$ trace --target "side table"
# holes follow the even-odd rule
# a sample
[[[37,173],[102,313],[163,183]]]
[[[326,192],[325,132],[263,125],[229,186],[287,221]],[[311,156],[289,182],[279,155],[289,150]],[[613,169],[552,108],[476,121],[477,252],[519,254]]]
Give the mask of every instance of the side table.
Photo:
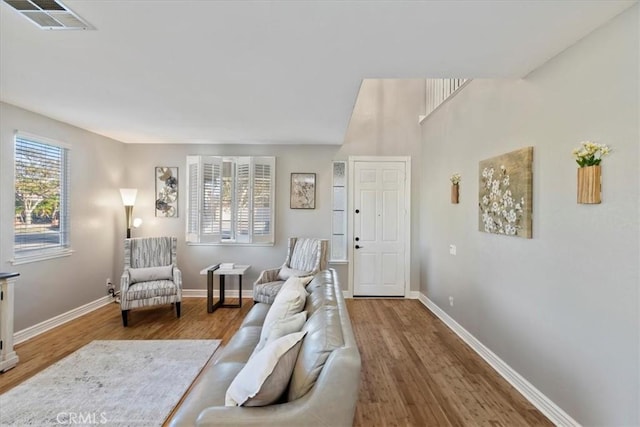
[[[207,275],[207,310],[209,314],[221,307],[226,307],[237,308],[241,307],[242,301],[242,278],[244,274],[250,267],[250,265],[237,265],[232,269],[223,269],[219,268],[219,264],[215,264],[200,271],[200,275]],[[237,304],[225,304],[225,276],[238,276],[239,290],[239,300]],[[213,294],[214,276],[218,276],[219,280],[219,300],[214,303],[213,298]]]

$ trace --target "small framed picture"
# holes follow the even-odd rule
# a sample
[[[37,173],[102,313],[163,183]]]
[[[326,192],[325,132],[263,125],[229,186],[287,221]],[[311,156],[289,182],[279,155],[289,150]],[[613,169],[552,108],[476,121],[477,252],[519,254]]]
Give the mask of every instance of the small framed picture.
[[[291,173],[290,198],[290,209],[315,209],[315,199],[316,177],[316,173]]]
[[[178,218],[178,167],[155,167],[155,217]]]

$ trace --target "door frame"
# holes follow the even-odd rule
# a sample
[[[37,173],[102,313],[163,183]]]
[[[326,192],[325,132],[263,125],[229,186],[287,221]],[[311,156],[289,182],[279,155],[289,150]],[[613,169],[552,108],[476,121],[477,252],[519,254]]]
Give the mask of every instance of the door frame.
[[[353,231],[354,223],[354,201],[355,193],[354,176],[355,162],[403,162],[405,165],[405,213],[406,217],[404,234],[405,232],[405,276],[404,299],[410,298],[411,292],[410,286],[411,284],[411,156],[348,156],[348,179],[347,183],[348,189],[347,204],[348,218],[347,231],[347,257],[349,261],[348,266],[348,297],[352,298],[354,294],[354,249],[353,245],[354,239]]]

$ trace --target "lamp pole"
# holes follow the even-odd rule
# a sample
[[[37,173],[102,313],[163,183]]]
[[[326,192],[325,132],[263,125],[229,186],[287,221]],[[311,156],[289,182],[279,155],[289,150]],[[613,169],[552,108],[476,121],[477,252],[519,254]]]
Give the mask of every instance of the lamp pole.
[[[125,209],[127,229],[126,237],[131,239],[132,217],[132,213],[137,193],[137,189],[129,188],[121,188],[120,191],[123,203]]]

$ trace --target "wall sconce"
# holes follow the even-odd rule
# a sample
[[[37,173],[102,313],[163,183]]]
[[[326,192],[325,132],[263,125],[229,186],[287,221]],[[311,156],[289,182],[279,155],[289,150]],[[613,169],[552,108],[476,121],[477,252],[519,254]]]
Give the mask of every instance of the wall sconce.
[[[120,191],[122,199],[125,209],[127,228],[127,233],[126,237],[129,238],[131,237],[132,220],[132,212],[136,197],[137,193],[137,189],[127,188],[121,188]]]

